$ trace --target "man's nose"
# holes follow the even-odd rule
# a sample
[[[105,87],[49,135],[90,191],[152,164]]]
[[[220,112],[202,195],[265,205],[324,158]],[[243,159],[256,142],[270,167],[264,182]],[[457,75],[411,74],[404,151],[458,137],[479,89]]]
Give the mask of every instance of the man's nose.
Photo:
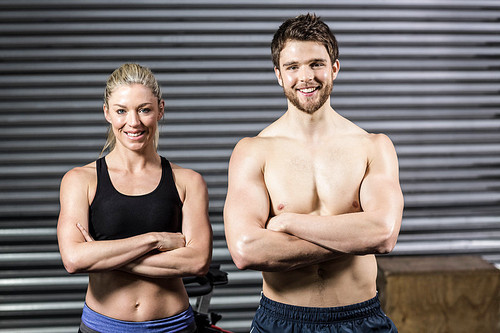
[[[308,66],[301,66],[301,67],[299,70],[299,79],[304,82],[312,80],[314,77],[314,73],[312,69]]]

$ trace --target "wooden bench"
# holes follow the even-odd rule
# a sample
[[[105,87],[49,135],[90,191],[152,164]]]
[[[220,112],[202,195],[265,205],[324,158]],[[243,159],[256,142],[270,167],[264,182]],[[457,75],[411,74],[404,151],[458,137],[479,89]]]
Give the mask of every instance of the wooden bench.
[[[379,257],[377,285],[383,309],[396,325],[400,333],[446,332],[451,333],[500,332],[500,270],[480,257],[471,255],[455,255],[439,256],[430,256]]]

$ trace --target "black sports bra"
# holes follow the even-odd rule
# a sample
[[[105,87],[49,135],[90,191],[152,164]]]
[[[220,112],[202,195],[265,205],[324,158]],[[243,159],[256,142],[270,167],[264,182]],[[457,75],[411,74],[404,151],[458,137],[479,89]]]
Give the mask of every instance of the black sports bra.
[[[97,177],[97,187],[95,197],[89,208],[89,233],[96,240],[111,240],[125,238],[149,232],[181,232],[182,222],[182,204],[175,185],[170,164],[165,158],[161,156],[162,172],[161,179],[156,189],[146,195],[131,196],[122,194],[116,190],[111,182],[104,156],[96,161]]]

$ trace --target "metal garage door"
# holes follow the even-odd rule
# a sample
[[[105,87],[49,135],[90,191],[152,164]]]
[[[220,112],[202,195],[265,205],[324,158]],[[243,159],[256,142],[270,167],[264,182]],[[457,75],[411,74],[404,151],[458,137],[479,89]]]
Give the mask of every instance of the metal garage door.
[[[174,162],[202,173],[209,185],[211,221],[214,229],[214,259],[229,273],[230,285],[217,289],[211,307],[224,315],[220,326],[240,332],[247,332],[260,295],[260,273],[237,270],[229,257],[223,234],[222,209],[226,191],[228,158],[236,141],[245,136],[252,136],[281,115],[287,104],[273,74],[269,45],[274,31],[285,18],[310,11],[322,16],[338,36],[342,68],[334,88],[332,103],[337,111],[371,132],[386,132],[394,142],[399,155],[406,205],[401,235],[393,255],[440,253],[477,253],[500,265],[500,3],[496,1],[360,1],[334,1],[190,0],[186,1],[2,0],[0,8],[0,332],[75,332],[79,321],[87,279],[85,275],[70,276],[63,270],[58,252],[55,230],[58,212],[58,189],[61,176],[69,169],[95,160],[104,142],[106,127],[101,111],[104,82],[113,69],[125,62],[138,62],[151,68],[161,82],[168,112],[161,129],[160,153]]]

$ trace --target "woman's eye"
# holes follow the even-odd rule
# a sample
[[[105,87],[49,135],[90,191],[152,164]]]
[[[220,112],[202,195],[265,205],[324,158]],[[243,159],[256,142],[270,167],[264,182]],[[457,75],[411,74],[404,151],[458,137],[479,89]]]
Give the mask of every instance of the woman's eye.
[[[124,114],[125,112],[125,110],[121,109],[116,110],[116,113],[119,114]]]
[[[139,111],[143,113],[147,113],[151,111],[149,108],[143,108],[139,110]]]

